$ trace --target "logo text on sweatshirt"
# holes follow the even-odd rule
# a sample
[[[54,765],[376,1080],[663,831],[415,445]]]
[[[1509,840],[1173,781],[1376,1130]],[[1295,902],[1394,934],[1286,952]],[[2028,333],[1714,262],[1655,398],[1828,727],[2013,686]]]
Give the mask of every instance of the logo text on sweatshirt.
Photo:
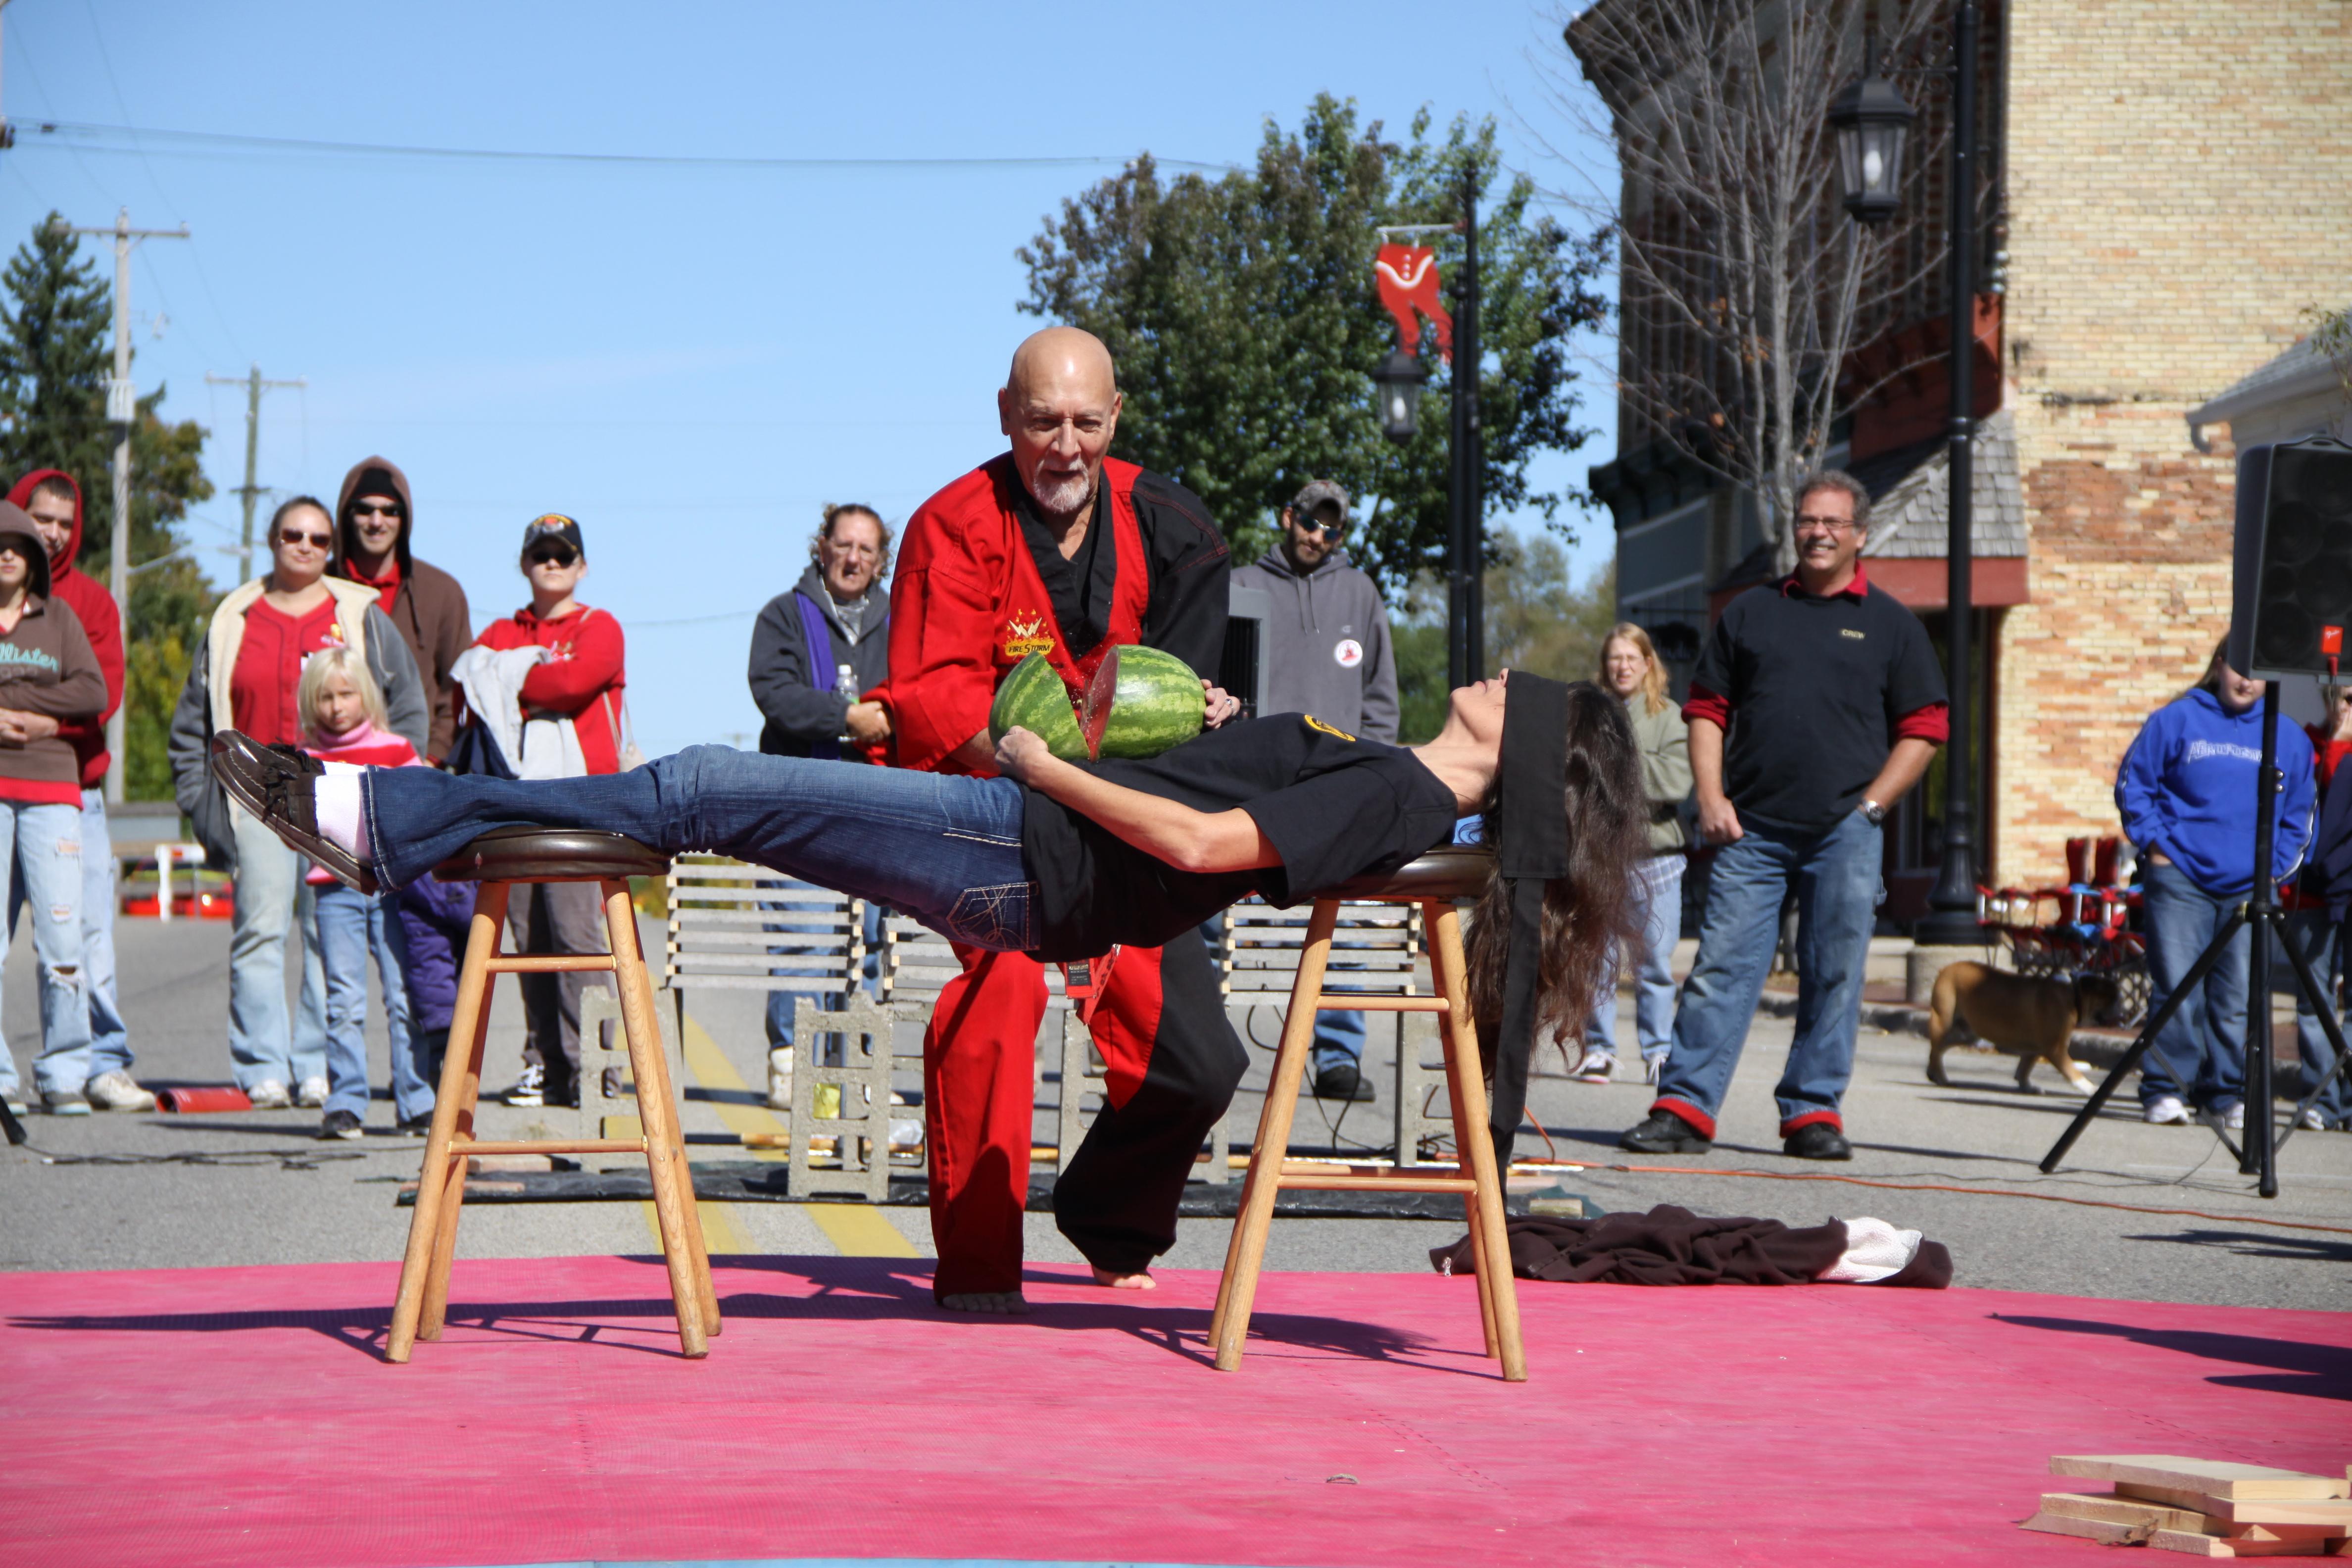
[[[2191,741],[2186,749],[2185,761],[2192,763],[2216,757],[2259,763],[2261,753],[2254,748],[2236,743],[2199,739]]]
[[[16,665],[29,666],[58,673],[61,668],[59,661],[55,656],[42,649],[20,647],[11,642],[0,641],[0,666]]]

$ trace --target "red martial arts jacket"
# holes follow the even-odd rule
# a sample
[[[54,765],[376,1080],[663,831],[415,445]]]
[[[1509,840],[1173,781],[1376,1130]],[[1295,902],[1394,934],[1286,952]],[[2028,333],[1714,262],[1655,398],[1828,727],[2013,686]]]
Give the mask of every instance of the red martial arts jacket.
[[[1063,560],[1006,453],[948,485],[912,515],[899,546],[892,590],[888,678],[867,696],[884,701],[892,715],[894,763],[926,771],[968,772],[952,753],[986,725],[1001,676],[1031,652],[1043,653],[1073,685],[1084,681],[1110,646],[1134,642],[1172,653],[1213,681],[1223,652],[1229,551],[1201,500],[1171,480],[1113,458],[1102,465],[1096,519],[1074,560]]]

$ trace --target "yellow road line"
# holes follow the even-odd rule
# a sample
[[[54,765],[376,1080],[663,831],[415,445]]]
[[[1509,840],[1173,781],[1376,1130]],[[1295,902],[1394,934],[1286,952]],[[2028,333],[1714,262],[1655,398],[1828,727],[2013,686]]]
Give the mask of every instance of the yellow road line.
[[[917,1248],[872,1205],[830,1203],[798,1205],[844,1256],[887,1257],[920,1257]],[[687,1070],[703,1088],[740,1092],[749,1087],[705,1028],[690,1016],[686,1016],[682,1045]],[[721,1100],[709,1102],[725,1126],[740,1136],[751,1133],[784,1134],[786,1124],[766,1107]],[[712,1230],[710,1218],[719,1205],[705,1205],[702,1209],[709,1249],[714,1252],[749,1250],[741,1246],[726,1247]],[[783,1148],[749,1150],[754,1159],[781,1163],[790,1157]]]
[[[751,1253],[753,1249],[730,1218],[731,1205],[721,1203],[698,1200],[698,1211],[703,1229],[707,1252],[713,1256],[740,1256]],[[641,1201],[641,1213],[649,1236],[658,1248],[661,1239],[657,1209],[650,1199]]]
[[[826,1236],[844,1257],[920,1257],[920,1253],[874,1205],[833,1202],[797,1205]]]

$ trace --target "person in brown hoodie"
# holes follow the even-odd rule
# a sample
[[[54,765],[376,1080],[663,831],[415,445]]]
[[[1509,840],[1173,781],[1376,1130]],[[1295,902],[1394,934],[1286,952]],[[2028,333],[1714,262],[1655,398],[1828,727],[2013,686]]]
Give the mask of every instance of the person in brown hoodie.
[[[88,635],[68,605],[51,598],[50,560],[33,520],[20,507],[0,500],[0,880],[21,869],[33,918],[44,1045],[34,1064],[35,1086],[51,1114],[87,1114],[91,1040],[89,1004],[83,991],[81,763],[72,741],[58,733],[60,722],[91,720],[108,706],[108,688]],[[0,1048],[0,1088],[13,1102],[18,1074],[11,1053]]]
[[[412,649],[432,722],[425,757],[437,765],[447,754],[455,731],[453,663],[475,640],[463,587],[447,573],[412,556],[414,510],[410,484],[402,469],[381,456],[369,456],[350,469],[341,485],[337,506],[337,543],[328,574],[378,589],[379,605]]]

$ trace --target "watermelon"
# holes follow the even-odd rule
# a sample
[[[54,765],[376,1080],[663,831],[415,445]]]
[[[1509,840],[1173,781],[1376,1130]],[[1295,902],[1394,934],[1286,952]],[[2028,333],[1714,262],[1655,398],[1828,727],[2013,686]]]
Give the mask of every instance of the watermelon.
[[[1108,651],[1089,687],[1080,724],[1097,758],[1149,759],[1197,736],[1203,727],[1205,698],[1200,677],[1183,660],[1161,650],[1137,645],[1121,645]]]
[[[1071,761],[1087,760],[1089,755],[1068,690],[1057,671],[1043,655],[1033,653],[1022,659],[1001,681],[992,705],[989,728],[992,743],[999,742],[1013,727],[1026,728],[1045,742],[1052,755]]]

